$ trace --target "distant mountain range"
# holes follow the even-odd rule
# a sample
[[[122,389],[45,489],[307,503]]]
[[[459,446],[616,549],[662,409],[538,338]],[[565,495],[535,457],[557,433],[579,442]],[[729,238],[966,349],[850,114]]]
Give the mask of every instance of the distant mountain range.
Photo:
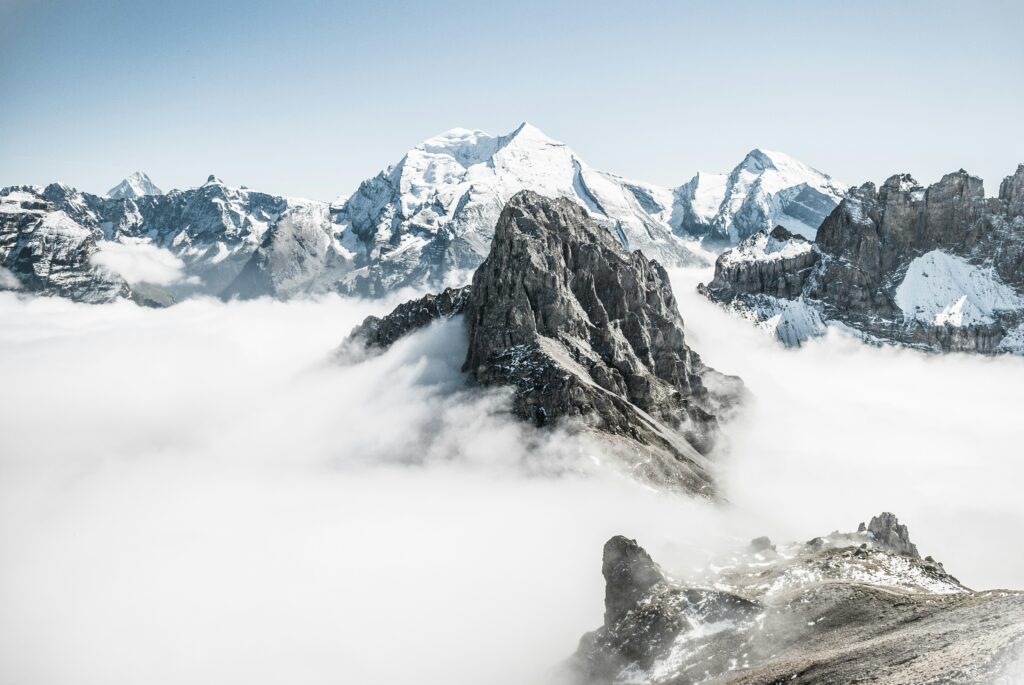
[[[524,188],[549,197],[565,197],[580,205],[627,250],[638,250],[668,266],[705,264],[699,244],[733,243],[761,229],[781,224],[809,236],[842,197],[842,190],[829,177],[781,153],[754,150],[728,175],[699,174],[679,188],[665,188],[592,169],[566,145],[524,123],[509,134],[495,137],[478,130],[454,129],[427,140],[335,204],[277,196],[228,186],[212,176],[199,187],[163,193],[146,174],[137,171],[101,197],[62,185],[8,187],[0,192],[0,287],[98,302],[125,297],[152,304],[168,303],[196,294],[243,298],[327,292],[376,296],[407,286],[426,288],[465,284],[488,252],[496,221],[507,200]]]
[[[876,343],[894,343],[935,351],[1024,354],[1024,164],[1000,184],[998,197],[985,197],[982,180],[960,169],[925,189],[907,174],[892,175],[879,189],[872,182],[853,189],[822,224],[812,242],[781,227],[755,234],[718,258],[714,278],[703,290],[708,296],[774,333],[781,342],[795,346],[834,327]]]

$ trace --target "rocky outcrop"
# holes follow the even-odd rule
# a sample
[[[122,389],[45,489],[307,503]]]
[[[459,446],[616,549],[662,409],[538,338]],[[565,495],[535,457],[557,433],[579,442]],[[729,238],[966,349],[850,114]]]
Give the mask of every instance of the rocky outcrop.
[[[960,169],[925,189],[906,174],[892,176],[878,189],[870,182],[852,190],[819,227],[813,246],[798,259],[781,259],[759,246],[773,239],[765,234],[756,235],[719,257],[714,280],[702,290],[710,297],[755,320],[766,323],[792,304],[813,310],[823,322],[838,322],[873,341],[897,343],[935,351],[1024,352],[1024,168],[1024,164],[1002,182],[998,198],[985,198],[981,180]],[[825,327],[809,326],[808,335],[821,333]]]
[[[664,269],[638,251],[627,254],[617,240],[575,203],[524,191],[511,198],[498,220],[491,249],[467,290],[451,290],[404,305],[382,320],[370,318],[353,333],[355,339],[385,347],[400,334],[462,311],[469,342],[464,369],[475,384],[513,388],[512,409],[516,416],[539,425],[570,425],[599,434],[638,476],[710,495],[713,490],[705,456],[715,437],[719,416],[737,402],[743,390],[740,381],[709,369],[686,344],[682,321]]]
[[[920,558],[917,548],[910,540],[907,527],[899,523],[897,517],[889,512],[884,512],[880,515],[872,518],[866,529],[862,523],[859,530],[868,532],[876,544],[885,548],[894,553],[909,556],[915,558]]]
[[[867,681],[881,683],[994,683],[1024,644],[1024,593],[1003,591],[976,592],[967,588],[930,558],[920,559],[906,532],[893,515],[885,512],[855,533],[836,533],[804,543],[751,545],[714,562],[709,572],[686,584],[667,575],[636,542],[617,535],[605,545],[602,568],[606,583],[605,622],[598,630],[584,636],[568,667],[569,680],[581,683],[715,684],[842,683]]]
[[[385,317],[369,316],[348,336],[352,342],[373,349],[386,349],[400,338],[416,330],[423,328],[436,321],[463,314],[470,291],[469,285],[457,289],[449,288],[438,294],[432,294],[401,304]]]
[[[87,303],[103,303],[121,299],[130,299],[146,305],[160,304],[159,300],[133,289],[124,279],[94,263],[100,236],[84,227],[31,188],[7,188],[0,192],[0,290],[12,290],[64,297]]]

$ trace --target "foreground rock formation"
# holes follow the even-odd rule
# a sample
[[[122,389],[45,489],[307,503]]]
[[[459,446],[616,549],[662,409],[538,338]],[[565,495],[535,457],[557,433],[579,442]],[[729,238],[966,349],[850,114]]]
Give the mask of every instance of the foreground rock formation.
[[[950,174],[926,189],[907,175],[892,176],[878,190],[871,182],[853,190],[823,222],[813,243],[782,228],[754,235],[717,259],[714,279],[702,292],[769,329],[782,341],[794,346],[836,324],[870,341],[902,344],[928,350],[991,353],[1007,352],[1024,353],[1024,168],[1023,164],[1000,185],[998,197],[985,198],[981,179],[962,171]]]
[[[705,455],[713,441],[720,416],[738,401],[743,389],[739,380],[709,369],[686,344],[682,322],[664,269],[638,251],[629,253],[577,204],[524,191],[514,196],[501,213],[489,255],[476,272],[471,285],[404,304],[384,318],[369,317],[350,337],[363,346],[385,348],[404,334],[441,319],[463,314],[469,338],[464,370],[477,385],[513,388],[512,410],[516,415],[541,427],[566,420],[599,436],[641,477],[710,495],[713,491]]]
[[[606,582],[604,626],[584,636],[569,666],[569,681],[581,683],[717,684],[832,683],[993,683],[1024,646],[1024,593],[1004,591],[975,592],[967,588],[929,557],[922,560],[894,515],[885,512],[855,533],[836,533],[804,543],[773,545],[764,537],[714,565],[714,572],[696,587],[671,579],[636,542],[617,535],[604,546],[602,569]]]

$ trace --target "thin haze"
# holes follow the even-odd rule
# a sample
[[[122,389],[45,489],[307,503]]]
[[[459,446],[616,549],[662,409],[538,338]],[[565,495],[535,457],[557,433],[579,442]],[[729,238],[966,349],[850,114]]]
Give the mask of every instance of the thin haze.
[[[524,119],[573,147],[591,166],[665,185],[679,185],[698,170],[727,171],[753,146],[782,150],[847,182],[877,181],[906,170],[925,183],[962,167],[984,178],[990,195],[1024,157],[1019,125],[1024,118],[1024,4],[1013,0],[978,2],[631,2],[412,2],[226,1],[0,0],[0,185],[63,181],[92,192],[104,192],[133,170],[146,170],[163,188],[196,186],[214,172],[227,182],[289,195],[328,199],[345,194],[429,135],[460,125],[504,134]]]
[[[391,304],[352,300],[223,302],[196,299],[163,310],[0,295],[0,539],[0,681],[28,685],[74,682],[81,685],[333,683],[455,685],[540,683],[602,619],[601,546],[613,533],[634,536],[677,576],[701,576],[711,556],[767,533],[777,540],[806,540],[838,529],[849,530],[883,509],[897,512],[919,546],[965,583],[978,589],[1024,585],[1024,509],[1019,425],[1008,418],[1024,384],[1022,360],[872,348],[835,336],[789,351],[693,292],[706,271],[673,274],[691,342],[712,366],[743,376],[754,398],[725,432],[728,441],[714,458],[728,504],[715,505],[646,488],[592,463],[604,456],[598,446],[510,420],[507,394],[465,390],[459,371],[467,340],[457,319],[408,337],[382,356],[349,365],[331,363],[339,342],[361,317]]]

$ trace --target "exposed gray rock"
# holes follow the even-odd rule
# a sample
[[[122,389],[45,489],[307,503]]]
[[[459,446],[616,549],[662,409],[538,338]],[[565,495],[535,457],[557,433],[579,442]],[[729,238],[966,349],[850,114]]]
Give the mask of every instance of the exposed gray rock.
[[[1024,645],[1024,593],[1003,591],[974,592],[961,584],[936,562],[904,553],[909,542],[906,530],[890,513],[871,519],[875,529],[816,538],[817,545],[781,545],[778,554],[766,556],[763,549],[746,548],[715,561],[709,574],[688,585],[668,576],[635,541],[618,536],[606,543],[602,568],[606,582],[606,609],[604,626],[584,636],[568,668],[571,681],[582,683],[715,684],[838,683],[994,683]]]
[[[884,512],[880,515],[872,518],[866,529],[871,534],[874,541],[878,544],[897,554],[920,558],[917,548],[909,539],[909,533],[906,526],[899,524],[897,517],[889,512]]]
[[[125,298],[146,305],[166,304],[168,300],[157,290],[134,289],[119,276],[95,265],[93,260],[98,251],[97,242],[103,235],[98,231],[85,228],[31,187],[0,189],[0,277],[0,290],[14,290],[63,297],[87,303],[103,303]]]
[[[805,312],[804,334],[795,336],[795,343],[824,331],[823,322],[835,321],[861,333],[867,340],[903,344],[934,351],[1024,352],[1024,165],[1020,165],[1014,175],[1004,179],[997,198],[985,198],[981,180],[960,169],[925,189],[907,174],[891,176],[878,190],[871,182],[852,189],[820,227],[811,250],[790,250],[797,257],[780,259],[759,248],[767,239],[762,233],[719,256],[714,279],[701,292],[748,317],[763,322],[795,309]]]
[[[404,305],[382,320],[368,319],[353,334],[371,345],[386,346],[401,333],[463,310],[469,339],[464,369],[479,386],[512,386],[514,414],[542,426],[565,419],[602,435],[637,475],[710,495],[713,491],[705,457],[717,430],[718,416],[735,404],[742,393],[742,382],[709,369],[686,344],[682,321],[664,269],[638,251],[629,254],[577,204],[524,191],[511,198],[498,220],[491,249],[467,290],[452,291]]]
[[[385,317],[369,316],[350,333],[350,340],[370,348],[386,349],[400,338],[433,322],[462,314],[469,296],[470,286],[465,286],[457,289],[449,288],[438,294],[431,294],[402,304]]]

